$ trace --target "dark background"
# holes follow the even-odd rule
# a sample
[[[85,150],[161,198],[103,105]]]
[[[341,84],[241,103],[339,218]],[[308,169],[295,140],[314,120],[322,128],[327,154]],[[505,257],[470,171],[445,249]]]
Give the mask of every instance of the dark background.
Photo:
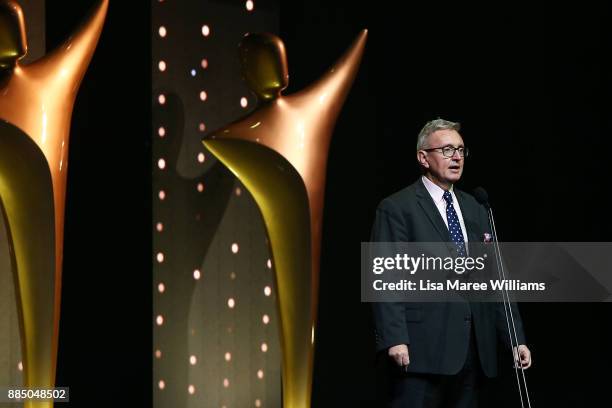
[[[463,138],[472,151],[460,187],[468,191],[479,184],[488,190],[496,216],[500,238],[507,241],[608,241],[612,223],[605,212],[609,186],[612,119],[609,101],[612,91],[610,10],[584,2],[549,6],[507,2],[485,7],[435,4],[414,6],[401,2],[344,3],[320,1],[281,1],[281,31],[288,53],[292,92],[315,80],[339,56],[363,27],[371,30],[362,66],[336,127],[329,154],[313,406],[377,406],[376,385],[385,383],[375,365],[369,305],[359,303],[358,240],[367,241],[375,207],[381,199],[418,178],[414,149],[417,134],[424,122],[438,116],[462,123]],[[71,407],[93,403],[122,404],[129,400],[141,406],[151,406],[151,226],[150,179],[151,169],[150,2],[111,2],[108,19],[94,58],[80,90],[73,116],[70,150],[58,385],[71,386]],[[527,372],[533,407],[602,406],[609,400],[607,371],[612,361],[612,309],[609,304],[522,304],[521,310],[535,365]],[[57,1],[47,1],[47,45],[51,50],[76,26],[93,2],[89,0],[68,4]],[[502,393],[484,406],[520,406],[509,370],[489,388]]]
[[[79,91],[74,109],[70,141],[62,297],[57,384],[70,387],[70,407],[109,406],[152,406],[152,318],[151,185],[151,119],[150,6],[148,2],[124,2],[111,0],[107,19],[98,46]],[[54,0],[46,3],[47,25],[47,50],[52,49],[63,41],[87,15],[94,1],[67,2]]]

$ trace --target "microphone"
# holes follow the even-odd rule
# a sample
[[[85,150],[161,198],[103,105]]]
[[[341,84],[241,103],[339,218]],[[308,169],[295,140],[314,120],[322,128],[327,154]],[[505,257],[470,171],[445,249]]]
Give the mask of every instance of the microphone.
[[[482,187],[476,187],[473,191],[473,195],[478,202],[482,205],[488,210],[492,209],[491,208],[491,207],[488,200],[488,194],[484,188]]]

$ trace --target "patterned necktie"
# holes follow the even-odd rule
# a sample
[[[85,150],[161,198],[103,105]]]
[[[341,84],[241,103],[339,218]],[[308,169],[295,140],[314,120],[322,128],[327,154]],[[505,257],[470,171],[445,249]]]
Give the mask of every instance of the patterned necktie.
[[[467,256],[466,251],[464,237],[461,228],[460,224],[459,219],[453,205],[453,197],[449,191],[444,191],[443,197],[447,203],[446,210],[449,233],[452,242],[456,244],[457,248],[457,252],[459,257],[463,257]]]

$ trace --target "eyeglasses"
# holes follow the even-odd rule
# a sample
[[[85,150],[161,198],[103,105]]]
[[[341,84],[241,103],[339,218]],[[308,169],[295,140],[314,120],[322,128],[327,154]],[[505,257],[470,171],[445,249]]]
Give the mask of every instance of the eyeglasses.
[[[441,151],[444,157],[450,158],[454,157],[456,151],[457,152],[458,152],[460,157],[464,158],[468,156],[469,152],[468,148],[463,147],[459,147],[457,148],[453,146],[446,146],[442,147],[433,148],[425,149],[421,149],[427,152],[434,151]]]

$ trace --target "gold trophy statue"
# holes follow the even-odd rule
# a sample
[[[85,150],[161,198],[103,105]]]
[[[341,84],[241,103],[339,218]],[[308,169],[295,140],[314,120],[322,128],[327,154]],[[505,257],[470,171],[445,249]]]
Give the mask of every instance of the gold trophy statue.
[[[285,96],[281,94],[288,84],[288,71],[284,43],[272,34],[251,34],[246,36],[239,45],[244,78],[260,103],[257,109],[246,117],[211,134],[203,143],[251,192],[262,214],[269,239],[276,279],[282,359],[283,406],[287,408],[310,408],[317,301],[323,205],[328,148],[335,122],[357,72],[366,42],[367,31],[363,30],[342,57],[317,81],[300,92]]]
[[[9,239],[9,249],[16,288],[17,309],[19,314],[24,382],[25,387],[49,388],[55,386],[55,378],[58,342],[64,217],[70,121],[77,90],[93,54],[100,35],[108,6],[108,0],[101,0],[87,21],[58,48],[38,60],[26,65],[19,64],[28,51],[22,9],[14,0],[0,0],[0,197]],[[25,406],[51,407],[54,403],[25,401]]]

